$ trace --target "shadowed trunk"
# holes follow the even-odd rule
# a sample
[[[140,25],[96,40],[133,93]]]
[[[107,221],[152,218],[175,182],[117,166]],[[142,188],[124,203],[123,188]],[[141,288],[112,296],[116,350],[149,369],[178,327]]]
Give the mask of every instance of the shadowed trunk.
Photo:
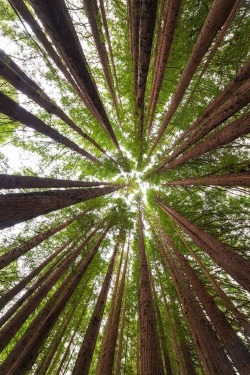
[[[109,289],[112,277],[115,259],[118,249],[119,243],[116,244],[114,252],[110,261],[109,265],[104,281],[103,281],[101,290],[93,312],[86,332],[84,338],[83,342],[79,351],[77,359],[73,370],[71,375],[88,375],[96,343],[97,338],[102,320],[103,315]]]
[[[16,102],[7,96],[2,92],[0,92],[0,112],[7,116],[14,121],[17,121],[28,127],[33,129],[38,132],[48,137],[74,151],[95,163],[102,164],[97,158],[93,156],[56,130],[47,125],[41,120],[26,110],[22,107]]]
[[[121,187],[105,187],[101,188],[95,188],[77,189],[49,191],[29,193],[23,193],[0,195],[0,208],[4,214],[2,216],[0,220],[0,228],[2,229],[47,213],[85,201],[93,198],[111,193],[118,190]]]
[[[165,205],[161,200],[157,199],[157,202],[164,212],[170,215],[174,220],[191,239],[204,251],[226,272],[232,277],[245,289],[250,292],[250,284],[249,261],[244,258],[240,255],[236,253],[233,249],[218,240],[194,224],[174,210],[168,206]]]

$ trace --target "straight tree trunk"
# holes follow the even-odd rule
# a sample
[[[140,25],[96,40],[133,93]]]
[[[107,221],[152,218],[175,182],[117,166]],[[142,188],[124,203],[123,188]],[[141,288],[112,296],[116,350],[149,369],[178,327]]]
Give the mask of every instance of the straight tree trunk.
[[[187,186],[191,185],[198,186],[233,186],[231,187],[238,186],[250,186],[250,171],[245,171],[247,172],[232,173],[228,174],[216,175],[206,175],[202,177],[194,178],[189,178],[178,180],[171,181],[163,184],[163,186]]]
[[[104,231],[90,252],[86,259],[80,260],[75,270],[72,271],[66,278],[61,285],[34,319],[23,335],[16,344],[0,367],[0,372],[5,373],[14,373],[22,375],[27,373],[31,368],[37,357],[45,339],[46,339],[62,311],[70,299],[75,290],[79,284],[97,252],[100,245],[111,226],[109,225]]]
[[[59,209],[66,207],[100,196],[119,190],[120,187],[89,188],[64,190],[45,191],[43,192],[23,193],[0,195],[0,209],[3,214],[0,220],[0,229],[11,226],[16,224]]]
[[[53,272],[49,272],[46,278],[39,287],[33,295],[28,301],[17,313],[13,318],[9,320],[7,324],[4,326],[0,332],[0,351],[4,349],[17,332],[28,318],[35,310],[39,305],[43,299],[56,284],[58,280],[62,277],[68,269],[70,265],[74,263],[76,259],[81,253],[83,249],[93,236],[94,236],[98,229],[95,229],[89,234],[85,240],[80,243],[81,244],[59,264],[52,270]],[[0,319],[4,320],[4,316]],[[35,289],[31,287],[32,291]]]
[[[173,257],[170,252],[160,247],[159,249],[162,255],[165,264],[170,273],[176,289],[182,308],[184,314],[187,318],[192,335],[195,342],[200,359],[208,375],[222,375],[220,374],[234,375],[235,372],[227,357],[223,347],[199,303],[197,300],[191,287],[184,275],[184,271],[179,263]],[[164,248],[166,244],[164,240]]]
[[[82,49],[64,0],[58,0],[56,4],[53,0],[29,0],[42,23],[63,58],[71,73],[77,82],[83,92],[85,92],[88,99],[94,109],[98,114],[98,118],[118,150],[120,150],[118,142],[99,96],[97,88],[90,74],[86,59]]]
[[[83,342],[79,351],[72,374],[73,375],[88,375],[90,367],[100,327],[105,307],[108,293],[112,277],[115,259],[119,246],[119,242],[115,245],[115,249],[111,259],[109,265],[105,278],[103,282],[101,290],[93,312],[86,332],[84,338]]]
[[[179,149],[175,151],[171,157],[172,161],[168,164],[159,169],[162,170],[167,170],[185,162],[193,159],[211,150],[227,144],[249,133],[250,129],[250,111],[214,134],[197,144],[178,158],[179,155],[194,144],[227,119],[233,114],[235,110],[238,111],[249,102],[250,88],[250,80],[245,84],[249,87],[242,85],[241,92],[236,92],[235,98],[231,98],[219,108],[217,112],[215,111],[210,119],[198,128],[195,133],[190,134],[190,137],[181,145]]]
[[[223,25],[230,13],[235,4],[236,0],[229,0],[225,2],[224,0],[215,0],[212,5],[198,38],[192,52],[187,64],[180,78],[179,82],[172,99],[170,106],[161,126],[151,150],[150,153],[154,150],[161,138],[167,126],[172,118],[182,99],[188,86],[190,83],[198,67],[217,33]]]
[[[107,182],[95,181],[97,182],[91,181],[64,180],[52,178],[39,177],[33,176],[10,175],[4,174],[0,174],[0,189],[15,189],[38,188],[56,188],[79,187],[91,187],[107,185],[112,185],[112,183]]]
[[[129,20],[130,26],[131,48],[132,57],[133,69],[133,75],[134,89],[135,95],[137,95],[138,89],[138,75],[139,53],[139,37],[140,15],[140,6],[141,8],[140,0],[129,0],[130,2],[130,9]]]
[[[75,152],[81,155],[95,163],[102,164],[97,158],[93,156],[56,130],[47,125],[41,120],[37,117],[32,114],[22,107],[16,102],[10,98],[2,92],[0,92],[0,112],[9,117],[12,121],[17,121],[30,128],[52,139],[56,142],[65,146]]]
[[[98,361],[96,375],[109,375],[113,373],[115,351],[118,333],[119,324],[122,306],[126,274],[128,258],[128,252],[127,254],[125,262],[123,269],[122,277],[119,284],[118,293],[114,293],[113,297],[115,301],[115,304],[112,315],[110,313],[106,327],[105,334],[103,340],[101,351]]]
[[[196,244],[204,251],[226,272],[232,277],[245,289],[250,292],[250,285],[249,262],[244,258],[238,254],[231,248],[225,244],[224,244],[194,224],[158,199],[157,202],[164,212],[166,212]]]
[[[30,250],[37,246],[45,240],[49,238],[53,235],[62,230],[68,226],[74,221],[79,219],[85,215],[86,215],[89,210],[87,209],[80,213],[65,221],[61,223],[60,224],[48,229],[47,231],[40,233],[36,236],[18,246],[11,251],[7,253],[0,256],[0,270],[8,265],[13,261],[17,259],[21,256],[25,254]]]
[[[140,205],[139,207],[138,226],[139,248],[138,247],[139,255],[139,263],[140,267],[139,280],[139,314],[140,336],[141,373],[144,375],[153,375],[157,374],[159,375],[164,374],[159,342],[157,332],[152,293],[150,287],[149,271],[145,251],[143,228],[142,215]]]
[[[222,312],[217,306],[212,298],[208,293],[199,279],[185,258],[175,246],[172,240],[169,236],[165,234],[166,237],[177,258],[189,281],[195,293],[206,311],[220,338],[221,339],[228,354],[231,358],[240,375],[248,375],[250,371],[250,353],[236,333],[232,328],[227,320],[225,316]]]
[[[125,291],[123,301],[123,306],[121,316],[121,321],[119,333],[119,338],[117,351],[116,356],[116,362],[115,366],[114,375],[120,375],[121,373],[121,367],[122,353],[124,333],[125,322],[126,306],[127,291],[125,287]]]

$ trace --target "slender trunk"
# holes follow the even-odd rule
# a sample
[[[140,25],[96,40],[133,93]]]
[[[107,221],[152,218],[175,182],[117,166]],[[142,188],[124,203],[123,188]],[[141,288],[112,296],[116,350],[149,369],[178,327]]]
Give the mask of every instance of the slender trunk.
[[[150,153],[154,150],[161,138],[167,126],[172,118],[182,99],[188,86],[190,83],[198,67],[217,33],[223,25],[230,13],[236,1],[237,0],[229,0],[226,2],[223,0],[215,0],[212,5],[198,38],[192,52],[187,64],[180,78],[179,82],[172,99],[170,106],[161,126],[151,150]]]
[[[21,292],[21,290],[25,288],[27,284],[45,268],[49,263],[54,261],[58,254],[62,253],[62,252],[71,242],[71,240],[67,240],[61,247],[50,256],[43,262],[20,281],[5,294],[0,298],[0,310],[4,308],[6,304],[14,298],[17,294]],[[61,258],[61,254],[58,258],[60,260]]]
[[[227,320],[225,316],[222,312],[217,306],[214,301],[208,293],[199,279],[185,258],[175,246],[172,240],[169,236],[165,234],[166,237],[170,245],[174,252],[177,259],[188,278],[191,285],[195,293],[206,311],[220,338],[221,339],[228,354],[231,358],[235,366],[241,375],[248,375],[250,371],[250,353],[236,333],[232,328]]]
[[[112,77],[110,73],[110,66],[106,48],[103,38],[101,27],[102,26],[98,27],[98,21],[100,21],[99,11],[97,3],[97,0],[92,0],[91,2],[88,0],[83,0],[84,7],[88,20],[94,40],[99,57],[103,70],[109,90],[118,116],[119,117],[117,102],[113,85]]]
[[[80,260],[75,270],[72,271],[66,278],[61,285],[34,319],[23,335],[16,344],[8,356],[0,367],[0,372],[12,374],[12,373],[25,374],[30,370],[37,357],[45,339],[46,339],[62,311],[70,299],[75,290],[79,284],[97,252],[100,245],[110,228],[110,224],[104,231],[97,242],[93,247],[86,259]]]
[[[108,269],[97,301],[93,312],[86,332],[84,338],[83,342],[79,351],[77,359],[73,370],[71,375],[77,375],[79,374],[84,375],[88,375],[93,355],[95,346],[101,323],[103,315],[109,289],[113,272],[115,258],[119,247],[119,243],[116,244],[114,252],[110,261]]]
[[[226,272],[232,277],[245,289],[250,292],[250,285],[249,262],[244,258],[240,255],[236,253],[233,249],[218,240],[194,224],[174,210],[166,205],[158,199],[157,202],[164,212],[171,216],[171,217],[194,242],[204,251]]]
[[[70,71],[81,88],[88,98],[94,109],[98,114],[98,120],[101,120],[101,123],[107,132],[118,150],[120,150],[118,142],[99,96],[97,88],[90,74],[86,59],[83,52],[77,35],[65,3],[63,0],[58,0],[56,4],[53,0],[42,0],[38,2],[34,0],[29,0],[42,23],[62,56]]]
[[[147,375],[164,374],[159,342],[157,332],[154,310],[152,293],[150,287],[149,271],[145,251],[142,216],[141,209],[139,206],[138,226],[139,248],[138,247],[139,255],[140,272],[139,275],[139,313],[140,335],[141,370],[142,375]]]
[[[173,225],[174,228],[178,234],[179,237],[186,247],[191,255],[199,266],[204,274],[210,282],[217,294],[228,311],[237,321],[237,322],[240,328],[241,326],[245,332],[247,340],[250,342],[250,324],[248,323],[246,318],[238,309],[232,302],[225,292],[221,288],[215,278],[208,272],[206,268],[203,264],[198,256],[195,252],[188,244],[180,233],[178,229]]]
[[[249,103],[250,87],[250,79],[246,84],[241,86],[240,91],[235,93],[235,97],[231,97],[229,100],[219,107],[218,111],[214,111],[213,116],[204,123],[193,133],[189,137],[171,156],[171,161],[166,165],[159,169],[162,170],[167,170],[187,161],[195,158],[215,148],[222,146],[231,142],[238,138],[248,134],[250,130],[250,114],[249,112],[242,116],[214,134],[199,143],[178,158],[176,157],[193,145],[215,128],[219,126],[222,122],[226,120],[237,111],[241,109]]]
[[[228,359],[221,343],[215,333],[210,323],[195,296],[193,290],[184,275],[184,271],[181,266],[171,254],[170,252],[160,247],[159,249],[162,255],[165,264],[170,273],[176,289],[182,308],[184,314],[187,318],[189,325],[201,361],[205,369],[207,374],[212,375],[220,374],[234,375],[235,373],[231,364]],[[166,248],[166,244],[164,241],[164,245]]]
[[[137,95],[138,89],[138,71],[139,49],[139,37],[140,15],[140,6],[141,8],[140,0],[131,0],[130,3],[130,23],[131,45],[132,58],[133,66],[133,75],[134,89],[135,95]]]
[[[53,235],[62,230],[68,226],[73,222],[77,220],[86,215],[89,210],[87,209],[82,212],[63,222],[58,225],[48,229],[48,230],[42,233],[41,233],[27,241],[23,243],[9,252],[0,256],[0,270],[8,265],[13,261],[17,259],[21,256],[25,254],[30,250],[37,246],[45,240],[49,238]]]
[[[57,190],[40,192],[26,193],[20,193],[1,195],[0,198],[0,208],[3,214],[0,220],[0,229],[11,226],[16,224],[59,209],[66,207],[100,196],[119,190],[120,187],[105,187],[101,188],[93,188],[62,190]]]
[[[65,146],[75,152],[81,155],[95,163],[102,164],[97,158],[93,156],[56,130],[47,125],[41,120],[37,117],[32,114],[22,107],[16,102],[7,96],[2,92],[0,92],[0,112],[7,116],[12,120],[17,121],[28,127],[33,129],[38,132],[44,135]]]
[[[181,142],[188,134],[209,118],[213,112],[229,99],[233,96],[234,92],[238,90],[242,84],[243,84],[249,79],[250,75],[250,62],[247,62],[233,80],[224,90],[224,91],[211,102],[205,110],[202,115],[198,117],[190,127],[185,131],[182,134],[168,151],[168,153],[173,150],[175,146]],[[171,161],[174,157],[174,152],[168,157],[167,162]]]
[[[120,375],[121,373],[121,365],[123,342],[124,336],[123,338],[124,333],[125,319],[126,311],[126,307],[127,289],[125,289],[123,305],[121,316],[121,321],[119,333],[119,339],[116,357],[116,362],[115,366],[114,375]]]
[[[0,332],[0,350],[4,349],[19,329],[33,312],[34,312],[40,303],[43,299],[56,284],[59,279],[66,273],[70,265],[73,264],[76,259],[81,253],[83,249],[97,231],[97,228],[89,234],[85,240],[81,242],[79,246],[60,263],[56,265],[56,268],[52,270],[53,272],[48,273],[46,278],[39,287],[39,289],[35,282],[36,287],[29,288],[33,291],[37,288],[36,292],[28,301],[6,325],[2,329]],[[3,320],[5,317],[4,315],[1,319]],[[7,312],[5,315],[9,313]]]
[[[124,266],[121,280],[119,284],[118,293],[114,293],[113,297],[115,301],[115,304],[112,315],[110,313],[106,328],[100,355],[98,361],[96,375],[109,375],[113,373],[115,351],[118,333],[119,324],[121,312],[125,282],[127,266],[128,256],[128,252],[127,255]]]
[[[181,6],[182,0],[170,0],[172,1],[167,1],[166,5],[165,16],[162,34],[160,42],[160,45],[154,71],[154,75],[152,88],[150,102],[150,117],[149,121],[150,125],[149,133],[151,128],[153,118],[161,87],[163,80],[171,49],[173,39],[176,28],[180,10]]]
[[[0,174],[0,189],[15,189],[38,188],[55,188],[78,187],[92,187],[106,185],[112,185],[112,183],[107,182],[95,181],[97,182],[91,181],[85,181],[67,180],[63,180],[52,178],[29,176],[14,175]]]
[[[234,173],[219,175],[209,175],[201,177],[195,178],[188,178],[180,180],[176,180],[166,183],[163,184],[163,186],[189,186],[187,185],[202,186],[250,186],[250,175],[249,170],[245,172]]]

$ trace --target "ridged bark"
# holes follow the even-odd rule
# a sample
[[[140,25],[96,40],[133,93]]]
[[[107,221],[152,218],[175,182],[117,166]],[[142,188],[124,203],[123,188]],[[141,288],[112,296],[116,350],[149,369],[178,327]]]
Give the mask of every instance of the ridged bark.
[[[155,140],[150,153],[154,150],[161,138],[167,126],[172,118],[182,99],[188,86],[192,79],[198,67],[217,33],[223,25],[231,11],[236,1],[237,0],[229,0],[225,2],[224,0],[215,0],[212,5],[198,38],[192,52],[187,64],[181,76],[177,87],[172,98],[170,106]]]
[[[56,4],[53,0],[29,0],[38,16],[50,36],[64,60],[71,73],[77,82],[81,89],[87,96],[89,101],[98,115],[98,119],[105,129],[118,150],[120,150],[119,145],[101,100],[96,86],[89,72],[88,65],[80,44],[78,37],[74,28],[73,23],[66,6],[64,0],[58,0]]]
[[[226,272],[232,277],[245,289],[250,292],[250,284],[249,261],[244,258],[240,255],[236,253],[233,249],[218,240],[194,224],[158,199],[157,202],[164,212],[166,212],[197,245],[204,251]]]
[[[21,374],[26,374],[31,368],[37,357],[45,339],[46,339],[63,309],[70,299],[75,290],[79,284],[97,252],[100,245],[109,230],[110,226],[108,226],[90,251],[88,257],[79,261],[75,269],[71,271],[61,285],[34,319],[23,335],[16,344],[0,367],[0,372],[5,373]]]
[[[145,251],[142,216],[141,209],[139,206],[138,227],[138,238],[139,242],[138,246],[140,271],[139,272],[139,315],[140,337],[141,374],[146,375],[156,375],[154,374],[163,375],[164,373],[160,349],[159,340],[157,332],[155,314],[153,304],[153,299],[152,292],[150,288],[150,284],[149,271]]]
[[[115,259],[118,249],[119,243],[115,247],[114,252],[110,261],[108,269],[97,301],[93,312],[86,332],[84,338],[83,342],[79,351],[75,365],[71,375],[88,375],[96,343],[97,338],[102,320],[107,298],[113,272],[114,265]]]
[[[56,210],[100,196],[119,190],[119,187],[104,187],[102,188],[90,188],[63,190],[64,191],[59,190],[39,192],[29,193],[21,193],[1,195],[0,198],[0,208],[4,214],[2,216],[0,220],[0,229],[11,226],[16,224]]]
[[[0,112],[7,116],[12,120],[17,121],[28,127],[33,129],[38,132],[48,137],[74,151],[95,163],[102,164],[98,159],[80,147],[72,141],[60,133],[56,130],[47,125],[40,119],[29,112],[17,103],[2,92],[0,92]]]
[[[250,186],[250,171],[245,171],[247,172],[232,173],[228,174],[216,175],[209,175],[201,177],[193,178],[189,178],[178,180],[171,181],[163,184],[163,186],[187,186],[191,185],[198,186],[228,186],[232,187],[237,186]]]
[[[21,256],[27,253],[28,251],[37,246],[45,240],[60,231],[67,227],[69,225],[76,220],[77,220],[83,216],[86,215],[89,210],[85,210],[79,214],[72,217],[56,226],[50,228],[46,231],[42,233],[41,233],[27,241],[18,246],[9,252],[0,256],[0,269],[4,268],[5,267],[13,261],[17,259]]]

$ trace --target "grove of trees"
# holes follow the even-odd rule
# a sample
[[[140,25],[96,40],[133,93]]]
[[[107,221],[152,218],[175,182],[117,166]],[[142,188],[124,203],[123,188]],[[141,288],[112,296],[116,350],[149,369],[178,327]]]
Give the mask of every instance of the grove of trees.
[[[250,1],[244,0],[0,0],[0,241],[0,374],[5,375],[88,375],[250,375],[250,240],[250,172],[249,149],[250,117],[249,111],[250,93]]]

